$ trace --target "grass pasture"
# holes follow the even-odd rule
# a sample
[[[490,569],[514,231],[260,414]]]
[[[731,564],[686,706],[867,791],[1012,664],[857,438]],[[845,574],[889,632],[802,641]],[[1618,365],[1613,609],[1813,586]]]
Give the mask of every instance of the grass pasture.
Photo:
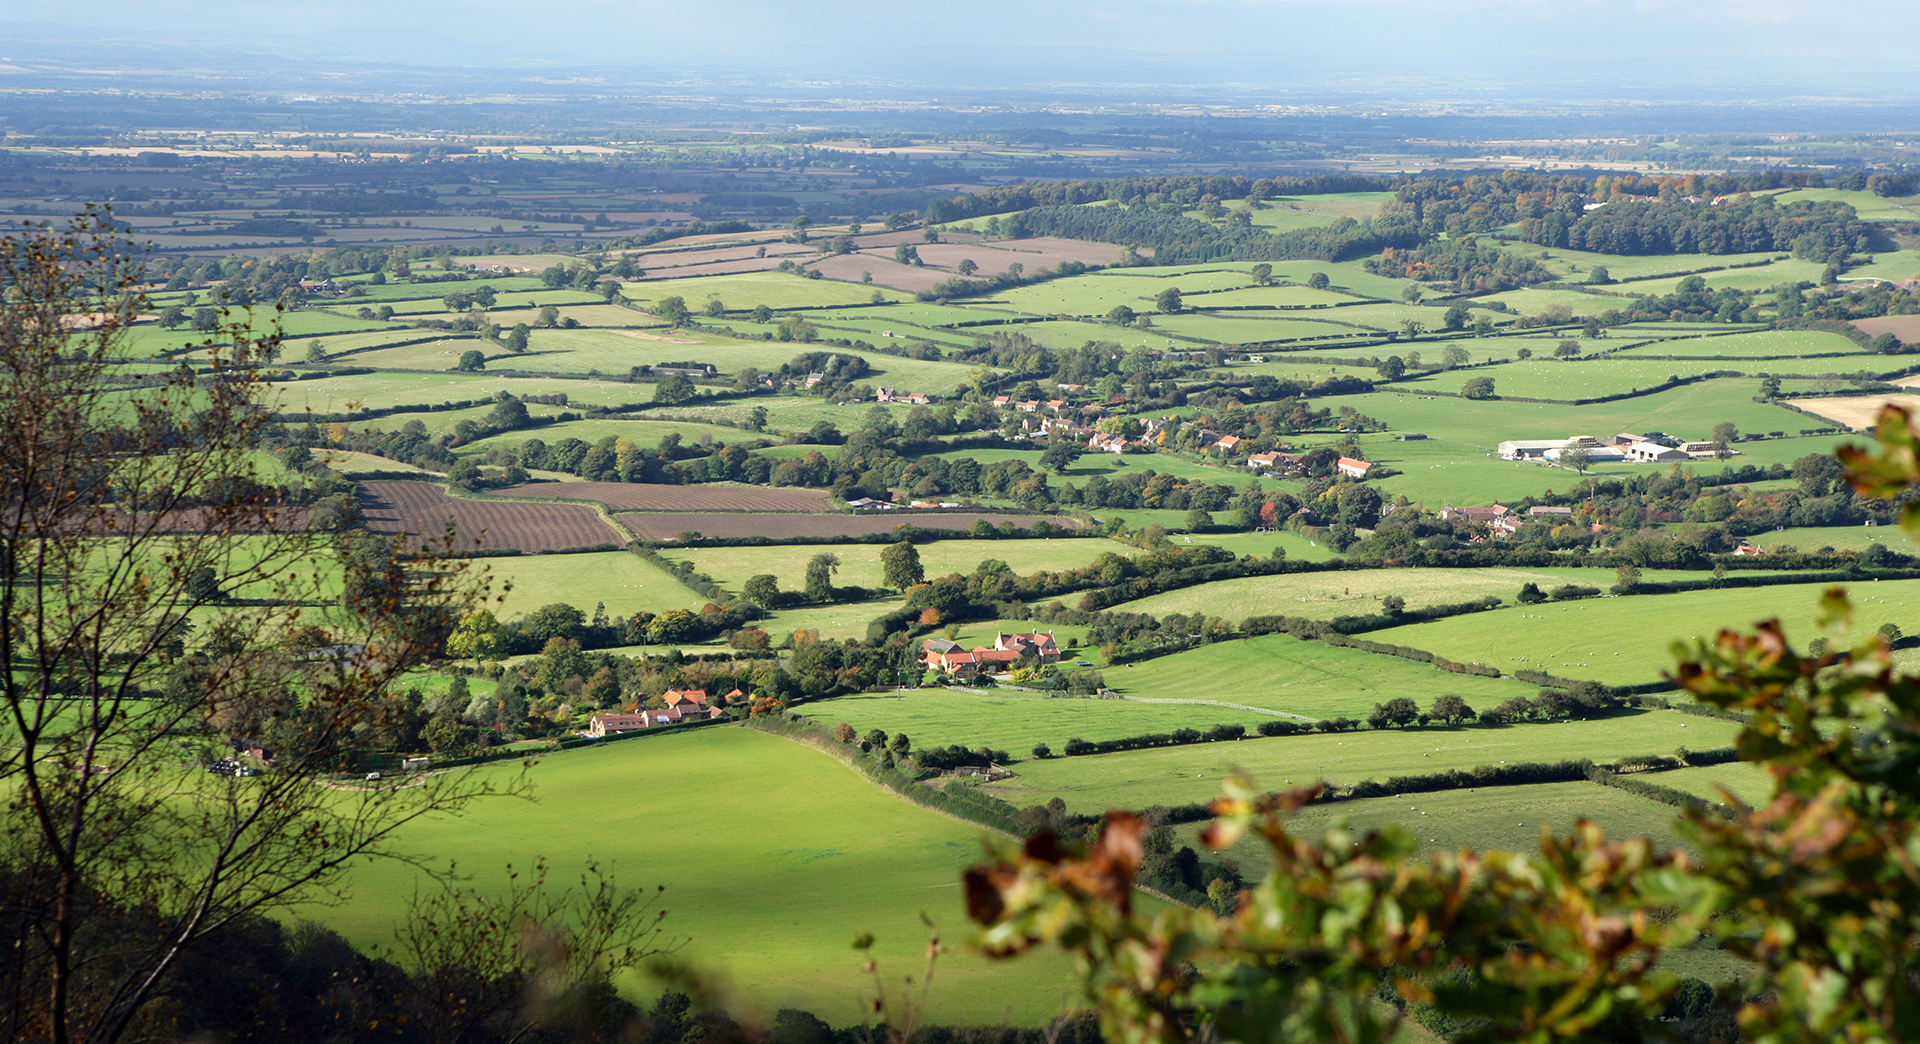
[[[1710,639],[1719,628],[1749,629],[1756,622],[1777,616],[1785,623],[1788,639],[1801,649],[1820,633],[1814,625],[1818,599],[1828,585],[1815,583],[1594,599],[1507,608],[1369,633],[1369,639],[1429,650],[1458,661],[1483,663],[1508,672],[1524,669],[1618,685],[1654,682],[1675,664],[1669,645],[1675,640]],[[1856,624],[1867,631],[1891,621],[1908,634],[1920,629],[1920,581],[1866,581],[1851,585],[1856,602]]]
[[[1458,569],[1399,568],[1389,569],[1299,573],[1239,578],[1184,588],[1113,606],[1111,611],[1164,615],[1175,613],[1221,616],[1236,622],[1251,615],[1278,614],[1316,619],[1378,614],[1383,596],[1398,595],[1405,599],[1408,609],[1462,602],[1490,594],[1513,602],[1521,586],[1532,581],[1544,590],[1573,582],[1606,588],[1616,581],[1612,569],[1526,569],[1516,568]],[[1675,571],[1649,571],[1643,578],[1650,582],[1671,577],[1697,578],[1698,574]]]
[[[1698,750],[1729,745],[1738,727],[1732,723],[1666,711],[1636,711],[1597,720],[1523,724],[1492,728],[1473,727],[1370,731],[1263,738],[1024,762],[1001,796],[1023,807],[1061,796],[1075,812],[1099,813],[1113,807],[1132,809],[1206,801],[1218,796],[1223,780],[1235,770],[1246,770],[1261,787],[1277,789],[1321,779],[1344,783],[1498,764],[1588,758],[1598,761],[1673,750],[1678,743]],[[1507,808],[1534,787],[1484,790],[1506,795]]]
[[[1472,705],[1493,705],[1515,696],[1530,695],[1533,689],[1511,679],[1448,674],[1424,663],[1277,635],[1221,642],[1106,670],[1106,682],[1124,696],[1144,699],[1214,701],[1248,707],[1248,724],[1276,714],[1311,719],[1340,717],[1363,718],[1373,705],[1401,695],[1413,698],[1424,707],[1441,693],[1458,693]]]
[[[1618,789],[1584,781],[1450,791],[1309,805],[1293,816],[1288,828],[1301,838],[1320,840],[1339,823],[1358,833],[1399,825],[1414,835],[1419,845],[1417,855],[1468,848],[1537,852],[1542,831],[1565,837],[1579,819],[1596,819],[1612,838],[1648,836],[1658,848],[1678,847],[1682,841],[1673,827],[1677,810]],[[1238,859],[1249,876],[1263,875],[1271,869],[1271,857],[1263,842],[1249,836],[1224,853]],[[1668,772],[1647,776],[1649,781],[1670,785]],[[1197,825],[1183,828],[1182,836],[1199,831]]]
[[[784,592],[803,588],[806,564],[815,554],[832,553],[842,561],[835,582],[845,586],[880,587],[884,580],[879,558],[887,544],[856,544],[824,547],[805,545],[666,549],[660,553],[675,561],[691,560],[696,568],[731,590],[738,590],[753,575],[765,573],[777,576]],[[933,579],[953,573],[970,574],[984,561],[998,559],[1020,575],[1078,568],[1109,552],[1129,557],[1140,552],[1132,546],[1100,538],[1045,538],[998,540],[952,539],[916,545],[926,576]]]
[[[984,744],[1025,761],[1036,743],[1048,743],[1057,754],[1066,735],[1096,741],[1185,728],[1204,730],[1216,724],[1253,724],[1245,711],[1202,704],[1148,704],[1125,700],[1059,697],[995,687],[991,690],[932,688],[844,696],[806,705],[802,711],[827,726],[844,721],[864,734],[875,727],[893,734],[906,733],[918,748],[959,745],[972,749]]]
[[[505,623],[550,603],[569,603],[591,616],[597,603],[604,603],[610,615],[618,618],[643,610],[657,614],[672,609],[698,610],[707,601],[652,564],[624,550],[553,555],[515,556],[485,559],[478,564],[489,570],[493,594],[501,599],[494,607],[495,615]]]
[[[613,869],[622,885],[648,889],[665,884],[666,931],[687,943],[680,957],[720,979],[722,994],[769,1019],[778,1007],[798,1006],[836,1024],[859,1024],[865,1016],[859,1002],[873,986],[849,944],[856,932],[872,931],[880,969],[890,977],[923,969],[927,930],[919,921],[923,912],[952,937],[965,933],[959,873],[979,856],[980,829],[898,800],[816,750],[741,728],[715,728],[684,735],[653,737],[550,756],[528,770],[536,788],[534,801],[483,803],[460,817],[418,822],[401,834],[395,847],[456,863],[480,887],[504,885],[506,861],[523,868],[539,855],[548,857],[556,880],[566,881],[591,858]],[[1067,982],[1067,959],[1047,952],[1007,965],[957,947],[941,961],[926,1015],[945,1023],[1033,1025],[1057,1014]],[[403,864],[379,862],[355,869],[348,903],[311,913],[361,945],[391,943],[390,923],[420,879]],[[649,797],[662,787],[709,779],[757,796],[752,815],[717,815],[711,801]],[[772,905],[742,899],[762,892],[776,880],[780,899]],[[659,988],[636,979],[622,984],[634,996],[649,997]],[[487,766],[479,772],[508,777],[518,766]]]

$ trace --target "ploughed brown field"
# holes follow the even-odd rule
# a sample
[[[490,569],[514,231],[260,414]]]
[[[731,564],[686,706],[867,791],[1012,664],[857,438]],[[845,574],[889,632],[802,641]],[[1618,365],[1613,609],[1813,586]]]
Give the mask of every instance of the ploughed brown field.
[[[777,512],[816,513],[832,510],[832,497],[824,490],[713,485],[688,485],[606,482],[550,482],[529,484],[493,491],[496,497],[550,497],[600,502],[616,512]]]
[[[1902,315],[1853,320],[1853,326],[1872,336],[1892,332],[1903,344],[1920,342],[1920,315]]]
[[[753,514],[722,512],[639,512],[618,514],[616,518],[645,540],[672,541],[684,532],[698,532],[702,537],[726,539],[759,536],[772,540],[886,533],[903,526],[965,530],[981,519],[996,527],[1007,523],[1023,529],[1043,519],[1058,526],[1077,527],[1077,520],[1052,516],[927,511],[923,512],[892,512],[864,515],[771,513]]]
[[[498,503],[448,498],[439,486],[423,482],[399,481],[369,481],[360,484],[360,501],[370,530],[389,536],[405,532],[420,540],[438,540],[451,520],[455,525],[455,551],[519,549],[530,552],[625,544],[625,537],[606,524],[592,508],[579,505],[535,503]]]

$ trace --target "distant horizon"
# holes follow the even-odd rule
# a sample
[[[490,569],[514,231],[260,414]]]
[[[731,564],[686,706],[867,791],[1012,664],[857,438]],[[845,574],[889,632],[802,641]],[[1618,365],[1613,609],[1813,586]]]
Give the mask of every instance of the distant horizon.
[[[1287,1],[1179,0],[1160,5],[1071,2],[1020,6],[992,2],[957,13],[911,5],[845,3],[802,9],[750,0],[702,4],[586,5],[565,20],[486,0],[447,16],[431,8],[350,0],[289,8],[101,0],[82,22],[0,20],[0,91],[37,85],[138,84],[180,79],[241,89],[287,90],[328,85],[358,94],[382,70],[401,75],[395,90],[418,90],[417,79],[456,78],[473,90],[520,87],[553,77],[585,82],[539,85],[553,91],[680,85],[721,96],[770,89],[801,94],[903,94],[921,101],[941,90],[1011,97],[1037,93],[1083,98],[1123,96],[1134,104],[1239,100],[1278,105],[1349,105],[1392,102],[1531,107],[1570,103],[1854,103],[1920,99],[1920,28],[1899,0],[1860,0],[1842,18],[1818,19],[1771,0],[1709,0],[1680,10],[1643,1],[1596,15],[1592,8],[1558,9],[1525,0],[1363,0],[1334,8]]]

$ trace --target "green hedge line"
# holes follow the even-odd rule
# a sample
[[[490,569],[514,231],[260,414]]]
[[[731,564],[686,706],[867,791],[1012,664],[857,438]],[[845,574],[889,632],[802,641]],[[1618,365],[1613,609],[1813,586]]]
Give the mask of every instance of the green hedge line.
[[[745,722],[748,727],[809,745],[841,760],[874,782],[921,806],[946,813],[1016,837],[1021,836],[1015,806],[969,787],[961,786],[947,789],[936,789],[918,781],[847,744],[840,743],[823,727],[799,715],[789,718],[761,715]]]

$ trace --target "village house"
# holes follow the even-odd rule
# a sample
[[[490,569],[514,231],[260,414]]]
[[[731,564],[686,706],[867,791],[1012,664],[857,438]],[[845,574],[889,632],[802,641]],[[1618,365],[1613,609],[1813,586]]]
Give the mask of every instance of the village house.
[[[910,404],[917,405],[929,405],[932,401],[931,397],[924,394],[915,392],[910,394],[905,397],[904,401]]]
[[[882,387],[877,389],[876,396],[877,401],[881,403],[890,403],[896,401],[899,394],[896,389],[888,387]]]
[[[641,713],[609,713],[593,715],[589,720],[588,734],[597,738],[643,729],[649,727],[646,715]]]
[[[1040,400],[1027,400],[1015,404],[1020,411],[1028,413],[1035,413],[1040,409],[1041,405]]]
[[[1371,462],[1342,456],[1337,462],[1337,468],[1343,474],[1356,479],[1364,479],[1375,464]]]
[[[1043,633],[1032,632],[1011,634],[997,633],[994,649],[998,651],[1010,651],[1019,656],[1031,656],[1043,663],[1054,663],[1060,659],[1059,649],[1051,632]]]
[[[991,402],[997,407],[1007,407],[1012,401],[1010,395],[996,395]]]
[[[1236,436],[1226,435],[1220,437],[1213,445],[1230,453],[1234,452],[1244,439]]]
[[[645,723],[644,727],[653,727],[678,723],[684,719],[685,713],[677,708],[671,707],[663,710],[649,710],[641,712],[640,716]]]
[[[661,698],[669,709],[676,709],[685,714],[696,710],[704,712],[709,705],[709,699],[705,690],[668,690]]]
[[[1468,506],[1462,507],[1446,506],[1438,513],[1438,517],[1444,520],[1462,519],[1483,524],[1491,524],[1508,515],[1509,509],[1502,505],[1495,504],[1490,506]]]

